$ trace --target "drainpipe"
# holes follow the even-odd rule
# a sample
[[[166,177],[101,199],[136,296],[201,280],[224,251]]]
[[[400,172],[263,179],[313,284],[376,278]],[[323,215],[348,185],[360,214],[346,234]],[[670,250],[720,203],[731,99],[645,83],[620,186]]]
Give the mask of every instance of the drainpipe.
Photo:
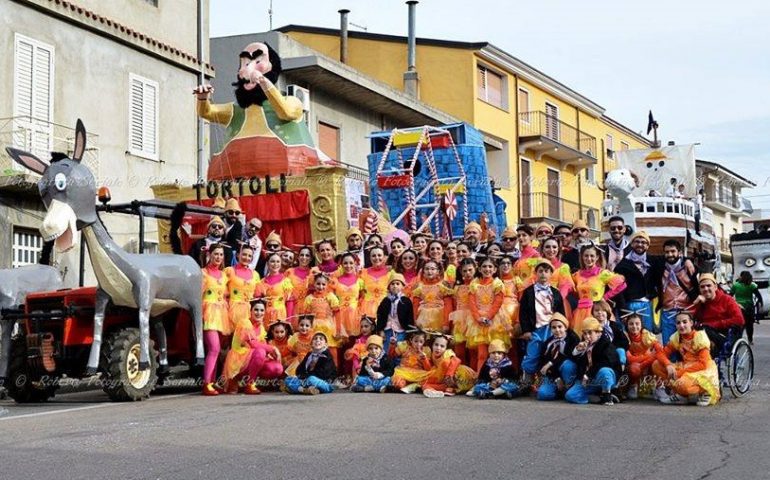
[[[348,15],[351,10],[345,9],[341,9],[337,12],[340,14],[340,63],[347,63],[348,57]]]
[[[203,85],[205,81],[205,64],[203,56],[204,49],[203,30],[203,0],[197,0],[197,57],[200,62],[198,76],[198,85]],[[199,117],[197,119],[198,134],[197,137],[197,159],[196,178],[195,182],[198,183],[203,177],[203,172],[205,171],[206,155],[204,151],[204,146],[205,126],[203,118]]]
[[[408,65],[407,71],[403,74],[404,88],[405,93],[410,96],[415,98],[419,98],[419,78],[416,67],[416,29],[415,25],[416,15],[416,6],[419,2],[416,0],[410,0],[405,3],[408,5],[408,55],[407,61]]]

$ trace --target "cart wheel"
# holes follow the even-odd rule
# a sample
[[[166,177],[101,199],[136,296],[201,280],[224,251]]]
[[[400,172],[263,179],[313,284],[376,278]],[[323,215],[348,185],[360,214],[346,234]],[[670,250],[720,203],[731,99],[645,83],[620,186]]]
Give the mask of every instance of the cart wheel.
[[[18,336],[13,341],[10,352],[9,375],[6,381],[6,388],[9,396],[14,399],[17,403],[31,403],[44,402],[53,397],[58,386],[58,382],[54,376],[43,379],[29,368],[27,361],[26,337],[22,336]]]
[[[157,381],[157,353],[154,348],[154,342],[150,341],[150,368],[143,370],[139,369],[140,348],[139,331],[135,328],[126,328],[113,333],[105,344],[103,353],[106,363],[104,368],[106,376],[103,390],[115,401],[138,401],[148,398],[151,392],[155,388]]]
[[[754,366],[753,352],[748,342],[742,338],[737,340],[733,346],[730,359],[728,361],[728,375],[731,393],[737,398],[744,396],[750,390],[753,379]]]

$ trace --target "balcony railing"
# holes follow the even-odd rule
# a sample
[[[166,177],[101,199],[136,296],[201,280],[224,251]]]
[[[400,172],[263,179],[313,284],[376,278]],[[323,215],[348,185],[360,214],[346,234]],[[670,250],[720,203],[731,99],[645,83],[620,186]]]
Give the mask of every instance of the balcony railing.
[[[556,117],[541,111],[531,111],[519,113],[519,137],[544,137],[558,143],[568,147],[582,154],[586,154],[593,158],[597,158],[596,142],[596,138],[560,120]]]
[[[529,223],[546,220],[561,223],[570,224],[579,218],[584,219],[591,229],[598,230],[600,220],[598,209],[579,204],[545,192],[536,192],[538,193],[521,194],[521,215],[522,221]]]
[[[46,162],[50,159],[50,152],[54,151],[72,155],[74,147],[75,129],[70,127],[26,116],[17,116],[0,119],[0,152],[0,176],[15,175],[26,172],[30,173],[22,166],[14,162],[7,154],[4,147],[9,146],[31,152]],[[100,178],[99,173],[98,134],[87,132],[86,151],[83,157],[83,163],[90,168],[96,179]]]
[[[731,252],[730,247],[730,243],[729,239],[721,238],[719,242],[720,250],[720,252],[724,252],[729,254]]]
[[[743,207],[738,197],[725,197],[707,193],[704,199],[705,202],[714,202],[728,207],[732,209],[736,209],[741,210]]]

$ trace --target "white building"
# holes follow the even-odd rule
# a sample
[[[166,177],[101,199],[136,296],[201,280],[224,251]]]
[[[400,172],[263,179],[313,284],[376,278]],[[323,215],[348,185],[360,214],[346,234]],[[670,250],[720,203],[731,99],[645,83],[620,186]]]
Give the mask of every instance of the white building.
[[[75,121],[81,117],[89,133],[86,160],[97,178],[97,185],[109,185],[114,203],[153,197],[149,185],[176,181],[191,185],[197,177],[198,124],[192,90],[199,82],[199,75],[213,76],[211,66],[198,63],[200,44],[203,48],[203,59],[208,57],[208,0],[192,1],[135,0],[119,1],[91,0],[0,0],[0,101],[0,144],[30,150],[47,160],[49,150],[71,152]],[[3,150],[0,154],[0,269],[35,262],[42,242],[37,230],[44,213],[35,185],[36,176],[12,163]],[[137,222],[105,214],[104,221],[117,242],[129,248],[137,243]],[[68,272],[64,280],[71,285],[77,282],[78,252],[73,252],[56,259],[61,269]],[[145,234],[147,241],[157,241],[157,229],[151,221]]]

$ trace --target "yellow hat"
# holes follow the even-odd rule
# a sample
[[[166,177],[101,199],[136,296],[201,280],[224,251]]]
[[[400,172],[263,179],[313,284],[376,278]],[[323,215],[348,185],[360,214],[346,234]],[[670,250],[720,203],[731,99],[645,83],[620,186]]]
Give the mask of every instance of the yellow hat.
[[[587,224],[584,220],[580,219],[576,219],[573,223],[571,230],[574,231],[578,229],[587,229],[589,228]]]
[[[646,232],[642,230],[637,230],[630,238],[630,242],[632,242],[637,238],[641,238],[645,239],[649,244],[650,242],[650,238],[648,234]]]
[[[493,353],[498,352],[507,353],[507,350],[504,345],[503,341],[499,339],[496,339],[491,341],[488,347],[488,353]]]
[[[698,280],[698,284],[700,285],[704,283],[709,281],[715,284],[716,286],[717,282],[716,279],[714,275],[710,273],[704,273],[699,275]]]
[[[348,230],[345,236],[346,240],[351,237],[356,235],[362,238],[363,238],[363,236],[359,228],[353,227],[349,229]]]
[[[502,237],[517,237],[517,233],[516,228],[515,226],[509,225],[504,230],[502,234]]]
[[[225,224],[221,217],[217,216],[212,216],[206,228],[210,228],[213,224],[221,224],[219,225],[225,226]]]
[[[602,331],[603,327],[596,318],[592,317],[588,317],[583,320],[582,325],[582,332],[591,331]]]
[[[214,201],[213,206],[215,208],[224,209],[225,207],[225,202],[224,198],[220,197],[216,197]]]
[[[553,233],[554,229],[552,225],[546,222],[541,222],[537,227],[535,230],[536,230],[536,232],[542,229],[546,229],[552,233]]]
[[[404,277],[402,274],[398,273],[393,273],[395,274],[392,274],[391,278],[388,283],[388,287],[392,283],[397,281],[401,283],[402,283],[402,285],[406,286],[406,282]]]
[[[227,200],[227,201],[225,205],[225,209],[226,211],[233,210],[240,213],[242,211],[241,208],[237,199],[233,197],[232,197]]]
[[[561,322],[565,327],[565,328],[569,328],[569,322],[566,317],[562,314],[558,312],[554,312],[552,316],[551,320],[549,324],[555,321]]]
[[[480,234],[482,231],[481,226],[476,222],[472,221],[467,224],[464,230],[464,233],[466,233],[470,230],[475,230],[479,232]]]
[[[267,244],[273,241],[277,242],[281,245],[282,245],[282,241],[280,236],[277,232],[273,231],[272,230],[268,236],[267,236],[265,240],[265,244]]]
[[[542,265],[546,265],[549,267],[551,271],[555,271],[553,265],[550,261],[545,258],[539,258],[538,260],[537,258],[537,262],[535,265],[535,271]]]
[[[381,348],[383,348],[383,339],[381,336],[377,335],[372,335],[368,337],[367,344],[367,349],[369,345],[376,345]]]

